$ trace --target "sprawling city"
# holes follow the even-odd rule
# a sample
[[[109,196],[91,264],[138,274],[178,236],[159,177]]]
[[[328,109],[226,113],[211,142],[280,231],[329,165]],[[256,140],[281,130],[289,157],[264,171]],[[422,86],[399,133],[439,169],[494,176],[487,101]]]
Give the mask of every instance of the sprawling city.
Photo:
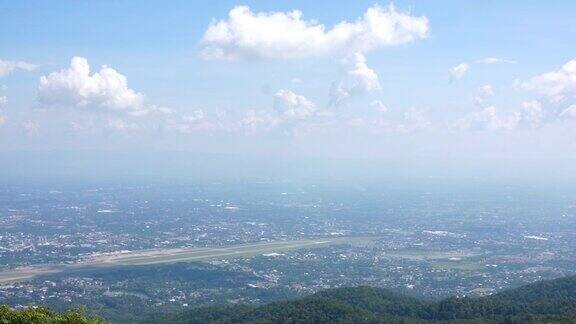
[[[251,183],[156,184],[152,186],[116,186],[29,188],[6,186],[1,189],[2,215],[0,298],[14,307],[45,305],[61,310],[78,306],[116,320],[127,321],[146,314],[180,311],[191,307],[245,303],[259,304],[305,296],[329,288],[363,286],[381,287],[429,299],[451,296],[484,296],[532,282],[576,274],[576,202],[573,197],[543,193],[537,188],[483,186],[442,190],[424,185],[414,188],[393,184],[383,185],[375,183],[352,188],[296,183],[259,182]]]
[[[0,324],[357,324],[573,324],[576,319],[576,2],[523,0],[493,1],[354,0],[215,1],[157,0],[0,0]]]

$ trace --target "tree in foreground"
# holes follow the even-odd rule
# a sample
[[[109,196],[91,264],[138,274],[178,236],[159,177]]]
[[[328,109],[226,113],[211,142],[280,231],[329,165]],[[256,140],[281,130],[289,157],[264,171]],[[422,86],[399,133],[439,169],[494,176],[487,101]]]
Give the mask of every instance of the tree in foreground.
[[[99,324],[104,322],[101,319],[87,316],[82,309],[74,309],[63,312],[55,312],[43,307],[31,307],[20,310],[13,309],[3,304],[0,308],[0,324]]]

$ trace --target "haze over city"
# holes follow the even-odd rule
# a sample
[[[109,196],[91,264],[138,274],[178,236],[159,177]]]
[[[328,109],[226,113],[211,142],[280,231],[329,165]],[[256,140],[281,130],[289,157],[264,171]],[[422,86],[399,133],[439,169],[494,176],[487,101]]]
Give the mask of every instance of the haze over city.
[[[576,318],[576,19],[576,3],[569,1],[244,1],[16,1],[0,0],[0,323],[40,323],[54,317],[53,323],[362,323],[570,323]]]

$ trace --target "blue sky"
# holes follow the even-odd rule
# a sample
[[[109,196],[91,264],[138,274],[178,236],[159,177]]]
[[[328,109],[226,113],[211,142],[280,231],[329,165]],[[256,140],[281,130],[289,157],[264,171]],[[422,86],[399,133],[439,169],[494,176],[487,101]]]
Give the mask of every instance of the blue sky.
[[[197,152],[344,156],[465,156],[573,158],[576,144],[576,71],[561,68],[576,58],[576,5],[571,1],[435,1],[395,1],[393,10],[388,2],[360,1],[249,1],[243,2],[137,1],[0,1],[0,59],[4,64],[4,74],[0,63],[0,150],[93,149],[173,149]],[[230,40],[219,34],[207,42],[212,21],[221,21],[235,38]],[[81,82],[70,75],[72,58],[77,57],[78,66],[90,66],[90,73]],[[240,15],[247,25],[235,26],[228,14],[240,5],[250,7]],[[356,25],[344,28],[350,35],[329,34],[334,26],[344,21]],[[301,32],[293,28],[292,9],[302,12],[297,21],[308,24]],[[262,17],[269,28],[250,29],[253,17]],[[370,9],[379,12],[370,28],[365,15]],[[225,52],[223,56],[207,54],[207,48]],[[96,77],[104,64],[111,70]],[[396,29],[387,31],[380,28],[393,23]],[[125,78],[124,86],[109,82]],[[269,32],[275,27],[292,33]],[[323,34],[312,30],[324,24]]]

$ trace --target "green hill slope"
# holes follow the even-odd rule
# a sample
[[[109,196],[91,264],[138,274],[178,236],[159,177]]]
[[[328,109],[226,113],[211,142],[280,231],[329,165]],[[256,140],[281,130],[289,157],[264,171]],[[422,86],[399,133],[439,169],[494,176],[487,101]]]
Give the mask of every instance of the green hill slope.
[[[384,289],[365,287],[330,289],[298,300],[277,302],[261,306],[204,307],[177,314],[163,314],[146,320],[147,323],[519,323],[576,323],[576,276],[549,281],[545,281],[509,290],[490,296],[479,298],[450,298],[435,302],[428,302],[399,294]],[[62,313],[53,312],[44,308],[30,308],[22,310],[15,310],[0,305],[0,323],[86,323],[102,323],[100,319],[87,317],[81,311],[73,310]]]
[[[149,320],[150,322],[179,323],[324,323],[328,322],[351,323],[576,323],[576,276],[549,281],[541,282],[505,291],[495,295],[479,298],[450,298],[437,302],[426,302],[382,289],[365,287],[343,288],[327,290],[299,300],[273,303],[261,306],[240,306],[201,308],[178,314],[161,316]]]
[[[86,316],[81,310],[71,310],[61,313],[51,311],[45,308],[28,308],[21,310],[15,310],[5,306],[0,306],[0,323],[13,324],[94,324],[103,323],[101,319]]]

